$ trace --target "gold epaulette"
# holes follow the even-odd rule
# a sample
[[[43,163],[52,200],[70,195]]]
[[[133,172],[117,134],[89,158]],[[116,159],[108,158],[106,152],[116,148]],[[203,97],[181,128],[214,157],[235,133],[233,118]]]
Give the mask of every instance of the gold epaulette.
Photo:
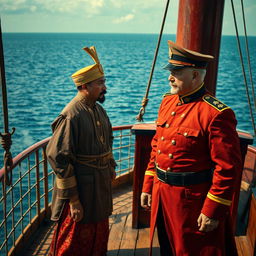
[[[163,97],[174,95],[170,92],[165,93],[162,97],[165,98]]]
[[[203,100],[210,105],[219,111],[222,111],[229,108],[231,108],[221,102],[217,99],[210,95],[205,95],[204,97],[203,95]]]

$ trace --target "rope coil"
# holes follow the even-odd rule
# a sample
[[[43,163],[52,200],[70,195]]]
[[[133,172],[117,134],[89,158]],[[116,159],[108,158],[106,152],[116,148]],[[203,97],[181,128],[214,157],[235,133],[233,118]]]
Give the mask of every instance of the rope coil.
[[[148,98],[143,97],[142,104],[141,102],[142,107],[140,109],[139,113],[136,117],[136,120],[141,121],[143,121],[143,116],[145,113],[145,109],[149,100]]]
[[[0,133],[1,139],[1,144],[4,150],[5,150],[4,155],[4,170],[5,168],[4,177],[4,184],[10,186],[12,183],[12,170],[13,162],[12,155],[10,151],[11,145],[12,145],[12,141],[11,137],[14,133],[15,132],[15,128],[12,128],[12,132],[10,134],[9,132],[5,133]],[[10,177],[9,175],[10,173]]]

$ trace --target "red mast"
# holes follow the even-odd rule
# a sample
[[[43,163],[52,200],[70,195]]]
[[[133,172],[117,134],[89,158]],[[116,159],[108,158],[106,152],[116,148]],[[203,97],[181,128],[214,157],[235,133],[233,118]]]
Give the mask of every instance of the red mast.
[[[205,84],[208,90],[215,95],[216,90],[216,86],[218,66],[219,55],[222,26],[223,15],[224,5],[224,0],[179,0],[179,6],[178,21],[176,41],[178,44],[186,48],[206,54],[214,55],[215,60],[209,64],[207,71],[207,75],[205,79]]]

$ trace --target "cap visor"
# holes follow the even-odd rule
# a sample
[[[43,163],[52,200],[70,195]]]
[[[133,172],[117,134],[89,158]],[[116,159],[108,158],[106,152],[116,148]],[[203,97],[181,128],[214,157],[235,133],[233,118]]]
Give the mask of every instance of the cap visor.
[[[169,70],[169,71],[181,69],[187,67],[185,66],[177,66],[170,63],[169,63],[162,69]]]

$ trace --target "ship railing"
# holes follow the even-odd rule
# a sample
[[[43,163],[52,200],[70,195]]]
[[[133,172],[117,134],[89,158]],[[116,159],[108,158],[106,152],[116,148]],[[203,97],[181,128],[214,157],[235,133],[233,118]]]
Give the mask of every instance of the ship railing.
[[[46,152],[46,147],[50,137],[35,144],[28,148],[13,159],[13,165],[12,169],[13,179],[12,183],[9,187],[4,186],[4,167],[0,171],[0,181],[1,186],[0,195],[0,255],[16,255],[28,243],[31,236],[45,220],[49,219],[50,212],[51,198],[54,181],[54,173],[47,161]],[[132,175],[134,160],[134,155],[135,139],[131,132],[131,125],[113,127],[114,142],[113,145],[113,152],[117,165],[116,171],[118,180],[122,180],[122,177]]]

